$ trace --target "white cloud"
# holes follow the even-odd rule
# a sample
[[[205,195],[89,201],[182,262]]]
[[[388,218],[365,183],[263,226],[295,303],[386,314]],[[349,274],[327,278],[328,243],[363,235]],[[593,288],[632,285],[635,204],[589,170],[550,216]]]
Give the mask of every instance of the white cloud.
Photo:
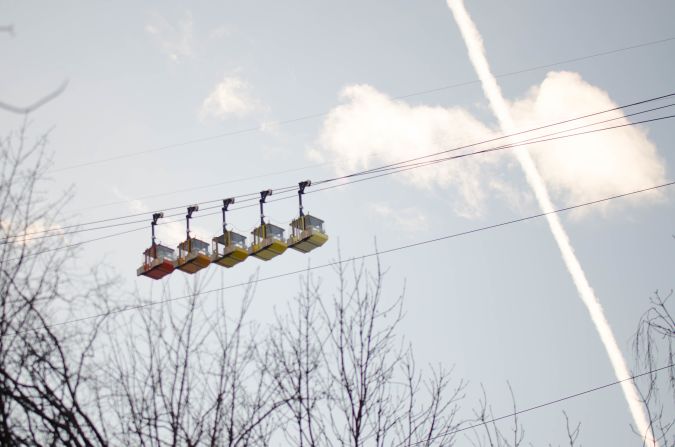
[[[460,107],[413,106],[399,100],[393,100],[369,85],[353,85],[345,88],[341,95],[344,103],[331,110],[325,120],[316,144],[307,151],[307,156],[316,161],[339,159],[345,163],[335,171],[342,173],[407,159],[495,137],[496,133]],[[637,127],[625,128],[529,146],[542,175],[561,206],[594,200],[650,186],[664,181],[665,168],[644,130]],[[437,188],[456,191],[459,197],[455,202],[455,211],[466,217],[476,217],[482,213],[488,193],[500,197],[517,209],[532,199],[529,191],[521,191],[504,179],[503,174],[509,165],[496,161],[510,160],[508,151],[474,156],[411,171],[395,176],[421,189]],[[530,90],[525,98],[512,104],[512,113],[518,129],[526,129],[616,107],[606,92],[583,81],[578,74],[566,72],[551,72],[540,85]],[[569,123],[568,128],[620,115],[618,111],[612,116],[601,116],[589,121]],[[518,141],[534,136],[527,134],[513,139]],[[544,129],[541,134],[563,129]],[[628,122],[624,118],[608,125]],[[657,192],[648,197],[659,198]],[[637,199],[644,203],[645,195]],[[491,142],[488,147],[500,144]]]
[[[162,16],[156,13],[152,15],[150,22],[146,24],[145,29],[159,45],[163,52],[167,54],[171,60],[178,62],[182,59],[192,55],[193,25],[193,21],[192,14],[187,10],[181,19],[177,20],[176,23],[172,23]]]
[[[19,233],[15,233],[13,221],[0,220],[0,229],[5,234],[15,236],[17,237],[10,239],[11,242],[20,244],[24,246],[29,246],[44,242],[46,238],[58,237],[59,239],[63,239],[65,233],[62,227],[57,224],[47,224],[44,220],[39,219],[29,225]]]
[[[392,99],[368,85],[353,85],[344,89],[341,96],[346,103],[333,109],[325,120],[316,146],[309,150],[308,155],[316,160],[340,158],[345,163],[338,169],[342,172],[371,167],[376,161],[390,163],[431,153],[488,138],[494,135],[492,131],[463,109],[422,106],[411,106],[402,101]],[[437,186],[442,188],[457,187],[461,199],[455,210],[464,215],[476,215],[480,213],[485,194],[481,173],[483,166],[492,165],[498,156],[493,154],[482,157],[468,157],[453,163],[446,163],[409,171],[401,175],[405,180],[422,189]]]
[[[237,76],[225,76],[222,81],[218,83],[208,96],[203,102],[200,114],[204,117],[209,116],[222,119],[229,115],[244,116],[264,108],[260,101],[254,98],[251,93],[251,88],[249,83]]]
[[[374,203],[370,205],[370,211],[375,215],[381,218],[385,218],[389,222],[401,230],[410,233],[427,230],[429,226],[427,218],[420,210],[414,207],[407,207],[395,210],[385,203]]]
[[[639,127],[632,126],[534,145],[530,150],[544,179],[551,190],[564,204],[585,202],[651,186],[665,181],[665,167],[657,152],[655,145],[649,140],[645,131]],[[585,82],[579,74],[568,72],[550,72],[540,86],[533,88],[525,98],[513,103],[512,114],[519,128],[530,128],[543,123],[551,123],[599,111],[617,107],[606,92]],[[604,127],[628,123],[620,111],[568,124],[567,128],[615,117],[623,118],[600,126]],[[647,196],[643,195],[634,199],[643,203],[646,198],[659,198],[658,192]]]

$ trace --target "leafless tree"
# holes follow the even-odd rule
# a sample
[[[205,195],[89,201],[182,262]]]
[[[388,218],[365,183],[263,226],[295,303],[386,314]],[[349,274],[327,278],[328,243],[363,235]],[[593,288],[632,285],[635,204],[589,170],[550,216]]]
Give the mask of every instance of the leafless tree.
[[[675,363],[675,314],[672,308],[672,291],[665,298],[657,291],[650,299],[650,307],[640,318],[633,342],[636,365],[638,372],[649,371],[655,371],[636,380],[636,384],[648,416],[655,439],[662,445],[675,445],[675,434],[673,430],[675,423],[675,409],[672,404],[675,400],[675,366],[671,366]],[[660,368],[671,365],[664,370]],[[646,444],[646,439],[642,441]]]
[[[478,409],[474,411],[475,419],[473,423],[474,426],[478,425],[471,435],[468,436],[474,446],[505,447],[518,447],[523,443],[525,436],[525,432],[522,426],[519,422],[517,414],[517,406],[514,391],[509,383],[508,386],[511,397],[513,413],[513,424],[510,435],[505,434],[499,426],[487,397],[487,393],[484,387],[481,385],[482,396],[479,400],[478,405]]]
[[[362,263],[351,263],[351,276],[347,272],[346,263],[340,262],[335,264],[339,287],[331,301],[323,298],[309,276],[303,285],[303,292],[298,296],[286,315],[277,319],[277,324],[270,337],[271,355],[270,375],[280,391],[286,404],[286,424],[282,426],[288,442],[300,446],[338,445],[343,446],[411,446],[452,445],[452,432],[459,424],[456,417],[464,386],[463,381],[451,387],[449,372],[441,368],[432,369],[431,376],[424,376],[417,370],[412,352],[398,333],[402,312],[403,294],[388,301],[382,291],[384,274],[378,263],[375,273],[370,274]]]
[[[264,379],[265,348],[256,335],[260,330],[245,319],[254,293],[252,286],[245,290],[239,311],[233,318],[225,309],[226,296],[210,297],[207,303],[201,293],[201,282],[197,280],[193,283],[192,295],[185,306],[151,306],[131,318],[122,326],[112,323],[110,339],[115,343],[109,351],[111,367],[107,393],[112,397],[112,411],[115,416],[115,440],[123,445],[164,446],[186,445],[235,446],[267,445],[273,430],[275,411],[285,403],[277,400],[276,389]]]
[[[47,134],[34,139],[29,138],[26,121],[21,129],[6,136],[0,142],[0,304],[2,311],[0,318],[0,440],[5,445],[105,445],[105,434],[96,411],[90,411],[90,400],[93,395],[92,371],[89,360],[92,356],[92,343],[100,329],[96,323],[90,326],[53,327],[55,314],[65,317],[73,306],[86,309],[90,301],[105,301],[109,279],[94,272],[84,277],[67,273],[74,255],[73,249],[63,249],[63,240],[58,234],[57,220],[59,211],[69,196],[49,197],[45,191],[44,174],[49,164],[46,150]],[[52,233],[40,233],[52,229]]]
[[[573,447],[577,446],[577,441],[580,434],[581,427],[581,423],[579,422],[572,428],[569,417],[566,411],[562,411],[565,418],[566,424],[566,430],[568,438],[569,443],[569,447]],[[578,446],[581,447],[581,445]]]
[[[319,303],[321,299],[318,288],[308,279],[302,284],[300,294],[287,306],[285,315],[277,314],[276,323],[271,329],[268,339],[270,350],[270,361],[266,368],[267,377],[276,386],[280,401],[285,402],[285,411],[280,412],[281,422],[279,426],[287,441],[291,445],[313,447],[327,444],[328,439],[324,418],[320,416],[327,408],[328,397],[323,355],[326,338],[326,331],[322,324],[322,315]]]

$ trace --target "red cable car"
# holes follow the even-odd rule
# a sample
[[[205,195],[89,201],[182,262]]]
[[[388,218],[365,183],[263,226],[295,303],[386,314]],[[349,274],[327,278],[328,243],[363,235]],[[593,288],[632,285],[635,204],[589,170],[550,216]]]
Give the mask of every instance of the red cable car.
[[[151,224],[152,236],[152,245],[144,251],[144,264],[137,269],[137,276],[145,276],[155,280],[160,279],[174,271],[174,266],[175,254],[174,250],[166,246],[156,243],[155,233],[155,229],[158,219],[163,218],[163,213],[155,213]]]

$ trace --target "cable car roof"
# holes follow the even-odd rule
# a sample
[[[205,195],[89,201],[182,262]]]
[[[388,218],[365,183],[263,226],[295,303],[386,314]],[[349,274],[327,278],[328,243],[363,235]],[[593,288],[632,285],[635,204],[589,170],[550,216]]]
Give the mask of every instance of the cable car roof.
[[[263,226],[265,226],[266,230],[265,230],[268,234],[283,235],[283,234],[285,230],[284,229],[280,227],[270,223],[267,223]],[[259,230],[262,227],[258,227],[251,232],[252,235],[257,235]]]
[[[246,237],[238,233],[232,231],[228,231],[229,235],[230,243],[235,244],[245,244]],[[217,243],[223,245],[227,245],[227,241],[225,239],[225,234],[221,234],[223,235],[218,236],[212,239]]]
[[[154,257],[169,257],[174,256],[175,250],[167,246],[160,244],[155,245],[148,248],[144,251],[144,255]]]
[[[206,242],[196,238],[191,238],[191,246],[192,250],[207,250],[210,248],[210,244]],[[179,247],[183,250],[187,250],[188,248],[188,242],[190,241],[184,241],[179,244]]]
[[[307,214],[305,217],[306,222],[312,225],[320,225],[324,223],[324,220],[321,219],[311,215]]]

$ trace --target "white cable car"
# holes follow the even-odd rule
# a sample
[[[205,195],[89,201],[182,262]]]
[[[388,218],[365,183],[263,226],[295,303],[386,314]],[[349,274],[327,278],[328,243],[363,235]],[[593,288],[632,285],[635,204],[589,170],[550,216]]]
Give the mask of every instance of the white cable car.
[[[144,251],[144,262],[137,270],[137,276],[145,276],[156,280],[160,279],[174,271],[174,264],[175,254],[174,250],[166,246],[156,243],[155,233],[155,229],[158,219],[163,218],[163,213],[154,213],[151,225],[152,237],[152,245]]]
[[[260,206],[261,225],[252,231],[253,238],[253,242],[249,249],[249,255],[253,256],[259,259],[267,261],[285,252],[288,247],[284,239],[284,229],[270,223],[265,223],[264,218],[263,205],[267,197],[272,194],[272,190],[265,190],[260,193],[261,197],[259,202]]]
[[[198,211],[198,205],[188,207],[186,217],[187,235],[187,239],[178,245],[178,257],[174,263],[175,268],[187,273],[193,274],[209,265],[211,261],[209,254],[210,244],[202,240],[190,237],[190,222],[193,212]]]
[[[245,260],[248,256],[248,251],[246,245],[246,237],[235,232],[227,230],[226,223],[226,212],[230,204],[235,202],[234,198],[224,199],[222,208],[223,228],[223,234],[212,239],[212,246],[213,250],[211,256],[211,262],[225,267],[229,268]]]
[[[304,253],[309,252],[325,244],[329,236],[325,233],[323,220],[309,214],[305,215],[303,211],[302,195],[304,194],[305,188],[311,185],[311,181],[307,180],[299,183],[298,198],[299,196],[299,217],[295,219],[290,223],[291,231],[291,235],[287,242],[288,247]]]

